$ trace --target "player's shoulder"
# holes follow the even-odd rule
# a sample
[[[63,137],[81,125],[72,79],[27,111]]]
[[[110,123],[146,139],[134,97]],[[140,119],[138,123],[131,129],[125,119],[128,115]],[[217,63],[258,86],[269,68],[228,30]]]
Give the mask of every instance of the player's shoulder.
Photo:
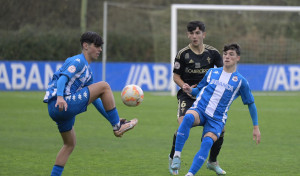
[[[205,49],[210,52],[215,52],[219,53],[219,52],[216,48],[212,46],[207,44],[203,44]]]
[[[222,73],[223,67],[218,67],[214,68],[210,68],[207,72],[209,74],[218,74],[218,75]]]
[[[236,76],[238,76],[239,80],[241,80],[243,84],[247,84],[248,85],[249,84],[247,79],[240,73],[237,71],[236,72]]]
[[[237,71],[234,73],[241,79],[247,80],[246,79],[242,74]]]
[[[75,55],[73,56],[68,58],[66,61],[76,65],[84,65],[85,63],[85,59],[83,54],[77,54],[79,55]]]
[[[69,59],[73,61],[77,61],[78,62],[85,59],[83,54],[78,54],[73,56],[72,56],[67,59]]]
[[[191,47],[187,46],[178,51],[177,56],[178,58],[184,53],[188,52],[190,49],[190,48]]]

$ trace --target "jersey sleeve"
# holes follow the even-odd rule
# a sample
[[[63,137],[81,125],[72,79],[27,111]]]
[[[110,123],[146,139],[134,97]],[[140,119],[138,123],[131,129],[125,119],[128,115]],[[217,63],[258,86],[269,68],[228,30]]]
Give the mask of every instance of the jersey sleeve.
[[[182,74],[184,70],[185,65],[184,60],[183,58],[182,60],[182,53],[177,53],[174,63],[174,66],[173,73],[175,73],[179,75],[183,75]]]
[[[60,73],[60,75],[64,75],[68,77],[69,79],[69,80],[74,77],[77,73],[81,71],[85,65],[83,61],[79,62],[81,61],[76,60],[72,60],[72,61],[65,63],[68,64],[64,67],[62,67],[62,69]]]
[[[248,81],[245,79],[243,79],[242,82],[241,89],[240,87],[239,93],[241,96],[242,100],[244,104],[249,104],[254,103],[254,98],[251,92],[251,89],[250,89]]]
[[[250,103],[252,104],[248,104],[248,108],[250,113],[250,115],[252,119],[253,126],[257,126],[258,124],[258,120],[257,109],[255,103]]]
[[[65,83],[66,84],[68,80],[68,77],[64,75],[60,76],[60,77],[57,82],[57,96],[64,96]]]

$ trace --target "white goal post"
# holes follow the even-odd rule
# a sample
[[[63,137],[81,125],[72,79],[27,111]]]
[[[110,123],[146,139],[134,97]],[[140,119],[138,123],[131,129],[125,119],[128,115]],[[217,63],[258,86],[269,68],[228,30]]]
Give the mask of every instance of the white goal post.
[[[177,14],[178,10],[205,10],[224,11],[263,11],[268,12],[266,11],[285,12],[300,12],[300,6],[266,6],[244,5],[214,5],[194,4],[172,4],[171,7],[171,54],[170,52],[171,60],[171,75],[173,75],[173,65],[177,52]],[[176,85],[173,80],[172,82],[171,80],[171,95],[174,96],[176,95]]]

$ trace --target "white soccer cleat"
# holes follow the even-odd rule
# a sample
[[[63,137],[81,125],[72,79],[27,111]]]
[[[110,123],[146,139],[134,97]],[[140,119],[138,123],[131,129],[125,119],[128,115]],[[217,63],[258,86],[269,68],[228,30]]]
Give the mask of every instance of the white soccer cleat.
[[[181,165],[181,162],[180,157],[176,156],[174,157],[173,158],[173,162],[172,160],[171,168],[174,170],[179,170]]]
[[[125,119],[120,119],[120,125],[118,129],[113,131],[115,136],[118,137],[122,137],[123,134],[128,131],[134,128],[138,122],[138,119],[135,118],[133,119],[129,121],[128,121]]]
[[[175,169],[175,170],[171,168],[172,163],[173,159],[169,157],[169,171],[171,175],[178,175],[178,170]]]
[[[188,172],[185,176],[194,176],[192,173]]]
[[[217,175],[226,175],[226,172],[222,169],[220,167],[218,163],[219,162],[209,162],[208,160],[207,164],[207,168],[210,170],[211,170],[215,171]]]

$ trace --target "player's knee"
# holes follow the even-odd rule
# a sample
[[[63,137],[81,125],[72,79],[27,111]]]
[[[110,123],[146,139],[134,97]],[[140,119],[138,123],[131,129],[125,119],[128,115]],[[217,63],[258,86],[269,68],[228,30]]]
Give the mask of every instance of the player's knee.
[[[70,151],[72,152],[75,148],[76,145],[73,145],[69,146]]]
[[[106,91],[111,91],[111,88],[109,84],[108,83],[104,81],[101,81],[97,83],[97,91],[101,93],[102,93]]]
[[[210,144],[210,143],[214,143],[214,139],[210,136],[205,136],[203,139],[202,143],[206,144],[204,143],[206,143]],[[212,145],[213,144],[211,144],[211,145]]]
[[[215,133],[210,132],[206,133],[203,137],[203,138],[208,137],[212,138],[214,142],[215,141],[219,138],[214,134]]]
[[[100,87],[106,89],[110,89],[110,85],[106,82],[104,81],[100,81],[102,82],[98,82],[100,83]]]
[[[183,119],[183,121],[185,121],[189,124],[193,125],[193,124],[195,120],[194,115],[192,114],[186,114]]]
[[[67,151],[72,152],[74,149],[76,145],[76,142],[68,142],[70,143],[66,143],[65,142],[64,147]]]
[[[182,123],[184,116],[180,116],[180,118],[179,116],[177,120],[179,125]]]

